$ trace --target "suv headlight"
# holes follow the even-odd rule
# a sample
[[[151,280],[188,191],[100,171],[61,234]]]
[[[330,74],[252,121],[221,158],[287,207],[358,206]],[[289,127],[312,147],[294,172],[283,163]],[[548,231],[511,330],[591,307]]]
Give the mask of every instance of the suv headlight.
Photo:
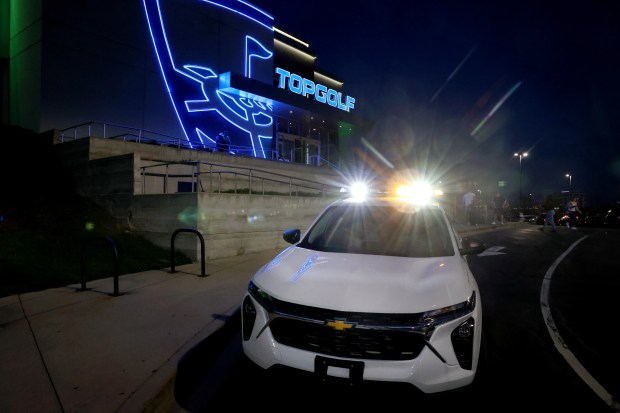
[[[434,327],[438,326],[471,313],[474,309],[476,304],[476,294],[473,290],[471,297],[466,301],[453,305],[425,312],[422,316],[421,321],[426,325]]]

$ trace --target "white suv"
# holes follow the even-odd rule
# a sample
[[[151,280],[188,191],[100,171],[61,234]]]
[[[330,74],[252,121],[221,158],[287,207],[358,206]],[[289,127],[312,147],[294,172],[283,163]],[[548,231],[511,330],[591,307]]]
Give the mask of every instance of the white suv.
[[[263,369],[279,364],[325,376],[340,377],[354,381],[364,380],[408,382],[427,394],[468,386],[475,379],[482,338],[481,299],[478,286],[467,264],[466,254],[483,252],[484,245],[461,239],[441,207],[436,205],[416,205],[400,198],[382,198],[338,200],[323,210],[302,237],[299,228],[284,232],[284,239],[293,244],[264,266],[252,277],[242,303],[242,338],[244,354]]]

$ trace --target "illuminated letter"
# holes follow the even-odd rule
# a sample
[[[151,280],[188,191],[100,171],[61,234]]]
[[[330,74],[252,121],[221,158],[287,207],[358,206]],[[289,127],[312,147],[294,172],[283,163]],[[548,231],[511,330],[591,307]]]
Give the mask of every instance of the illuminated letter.
[[[355,103],[355,98],[348,96],[347,99],[347,107],[346,111],[349,112],[350,109],[354,109]]]
[[[328,105],[335,107],[337,107],[337,102],[339,93],[332,89],[329,89],[328,92],[327,97],[327,101]]]
[[[289,84],[289,90],[295,93],[300,94],[302,93],[302,77],[296,74],[292,74],[290,77]]]
[[[321,103],[326,103],[326,96],[327,88],[323,85],[319,84],[316,88],[316,92],[315,96],[317,101]]]
[[[287,71],[280,68],[276,68],[276,73],[280,75],[279,83],[278,87],[283,89],[285,88],[286,80],[290,75],[290,72]]]
[[[349,112],[350,108],[353,108],[355,100],[354,98],[348,97],[345,98],[346,104],[342,102],[342,98],[340,92],[339,95],[339,99],[338,108],[345,111]]]
[[[309,95],[313,95],[315,91],[315,84],[313,81],[304,78],[303,81],[303,94],[305,98]]]

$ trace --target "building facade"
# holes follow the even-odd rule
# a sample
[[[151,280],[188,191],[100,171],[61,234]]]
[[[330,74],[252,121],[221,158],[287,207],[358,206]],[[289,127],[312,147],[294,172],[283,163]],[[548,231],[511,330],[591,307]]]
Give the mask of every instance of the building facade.
[[[367,127],[367,123],[356,115],[356,98],[346,94],[342,83],[335,75],[316,67],[317,55],[308,44],[295,35],[279,30],[271,14],[244,1],[230,0],[139,0],[102,2],[91,0],[84,1],[0,0],[1,37],[0,53],[2,76],[2,122],[38,132],[54,129],[79,134],[80,127],[87,129],[90,137],[93,127],[105,127],[104,137],[122,136],[126,140],[176,138],[181,146],[195,150],[218,151],[217,141],[220,133],[226,132],[231,140],[225,149],[233,154],[321,166],[337,166],[351,157],[351,149]]]

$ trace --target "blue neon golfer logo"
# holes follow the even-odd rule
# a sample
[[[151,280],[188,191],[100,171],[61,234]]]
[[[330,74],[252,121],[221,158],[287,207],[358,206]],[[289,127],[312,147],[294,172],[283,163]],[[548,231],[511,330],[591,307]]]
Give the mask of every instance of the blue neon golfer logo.
[[[272,102],[245,97],[220,90],[220,76],[217,71],[224,64],[231,64],[220,72],[236,71],[249,78],[266,79],[271,80],[273,64],[273,53],[257,37],[273,38],[273,17],[245,2],[230,0],[213,1],[197,0],[185,2],[196,7],[217,8],[217,12],[228,11],[231,23],[251,30],[251,34],[243,34],[237,30],[230,30],[231,35],[227,40],[227,44],[238,44],[237,48],[220,47],[221,42],[208,40],[213,31],[209,32],[206,15],[191,12],[190,7],[179,7],[177,3],[164,0],[143,0],[152,39],[163,77],[175,111],[187,139],[187,145],[192,148],[214,148],[216,135],[223,130],[230,131],[231,149],[235,152],[262,158],[270,158],[273,129]]]

